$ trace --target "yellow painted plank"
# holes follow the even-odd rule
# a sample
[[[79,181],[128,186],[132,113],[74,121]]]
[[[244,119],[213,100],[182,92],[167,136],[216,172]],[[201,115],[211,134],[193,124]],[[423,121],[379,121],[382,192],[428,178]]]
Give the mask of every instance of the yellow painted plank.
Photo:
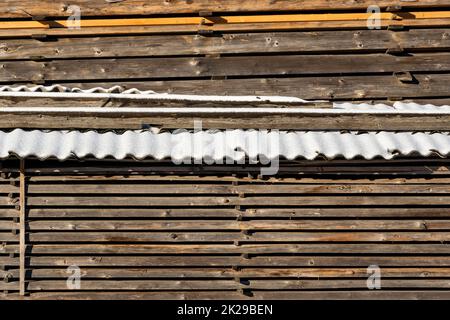
[[[223,24],[267,23],[299,22],[346,21],[364,21],[374,16],[370,13],[339,13],[337,14],[297,14],[275,15],[235,16],[209,17],[208,18],[196,17],[158,18],[111,19],[81,19],[80,23],[80,27],[105,27],[128,26],[154,26],[177,25]],[[73,24],[65,20],[52,20],[48,21],[4,21],[0,22],[0,29],[57,28],[67,28]],[[446,19],[450,18],[450,11],[439,11],[435,12],[419,12],[383,13],[380,14],[380,19],[384,21],[401,19],[405,20],[428,19]]]

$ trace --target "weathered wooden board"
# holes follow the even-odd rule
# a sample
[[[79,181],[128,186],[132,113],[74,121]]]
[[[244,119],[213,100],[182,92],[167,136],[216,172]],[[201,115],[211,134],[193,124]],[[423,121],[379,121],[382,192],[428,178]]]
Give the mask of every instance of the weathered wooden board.
[[[188,34],[215,35],[222,33],[250,32],[261,31],[271,32],[286,31],[290,32],[295,31],[342,30],[367,30],[367,19],[359,20],[327,21],[309,21],[287,22],[259,23],[245,23],[202,25],[185,25],[181,24],[177,25],[154,25],[132,26],[85,27],[78,29],[67,29],[60,26],[52,28],[44,23],[38,23],[43,27],[35,28],[17,28],[14,22],[7,28],[0,28],[0,38],[23,38],[27,37],[49,39],[56,37],[95,36],[115,36],[119,35],[126,36],[131,34],[136,35],[158,35],[165,34],[170,35],[184,33]],[[394,28],[398,30],[402,30],[410,28],[447,28],[449,24],[448,18],[434,18],[430,19],[404,19],[398,20],[392,19],[381,20],[381,29],[388,30]]]
[[[399,162],[373,161],[288,164],[280,170],[280,177],[266,180],[240,177],[260,168],[174,166],[169,162],[65,162],[32,162],[27,168],[27,219],[18,237],[18,169],[5,164],[0,170],[0,281],[0,289],[9,291],[0,295],[4,299],[19,297],[19,286],[25,284],[31,299],[203,299],[304,299],[339,299],[450,298],[450,185],[448,160]],[[118,84],[128,88],[186,94],[265,95],[294,96],[311,100],[393,101],[405,99],[446,104],[449,100],[450,62],[449,19],[411,19],[383,21],[383,30],[366,30],[365,21],[326,21],[168,26],[149,26],[67,29],[59,28],[0,30],[0,81],[5,84],[58,83],[85,88],[97,86],[109,87]],[[83,17],[184,14],[198,18],[198,11],[244,12],[366,10],[368,1],[258,1],[216,1],[172,2],[127,0],[115,3],[81,0],[69,3],[81,5]],[[450,130],[448,116],[347,116],[219,115],[213,118],[200,113],[205,128],[262,128],[316,130]],[[107,118],[97,114],[40,114],[2,113],[0,128],[89,129],[139,129],[143,127],[192,128],[194,117],[177,114],[119,114]],[[0,99],[0,107],[136,107],[213,106],[157,103],[150,105],[112,101],[37,99]],[[0,3],[0,18],[28,18],[35,15],[66,17],[68,7],[51,1],[11,3],[7,0]],[[378,265],[382,271],[383,290],[367,291],[367,266]],[[450,1],[426,0],[418,2],[401,2],[405,9],[450,8]],[[67,290],[67,266],[80,266],[82,291]],[[414,79],[406,82],[392,75],[395,71],[412,72]],[[385,30],[388,24],[420,27],[399,31]],[[199,29],[216,31],[208,37],[197,34]],[[377,2],[383,8],[399,4],[392,1]],[[39,33],[55,36],[43,40]]]
[[[116,196],[103,196],[97,197],[88,196],[70,197],[66,196],[54,197],[50,196],[40,197],[28,197],[28,203],[29,207],[44,206],[52,207],[59,206],[98,207],[155,207],[169,205],[173,207],[216,206],[234,206],[238,205],[247,206],[326,206],[334,205],[345,206],[378,206],[395,205],[400,206],[423,205],[445,205],[450,206],[450,196],[445,196],[441,195],[435,196],[411,196],[407,197],[388,195],[379,196],[371,195],[362,196],[358,195],[348,196],[343,195],[337,196],[298,196],[288,197],[284,196],[266,197],[258,197],[250,196],[242,197],[236,196],[232,197],[220,196],[175,197],[168,195],[164,197],[158,196],[152,197],[140,196],[136,197]]]
[[[330,243],[320,244],[278,244],[274,243],[266,244],[242,244],[238,246],[229,244],[215,244],[130,244],[78,244],[74,245],[68,244],[36,244],[28,246],[28,253],[37,255],[46,254],[60,255],[75,254],[99,255],[144,254],[148,255],[159,254],[183,254],[187,255],[204,254],[246,254],[259,255],[282,254],[353,254],[357,253],[362,254],[412,254],[416,255],[439,254],[444,255],[450,253],[450,244],[380,244],[375,245],[359,244],[351,244],[347,243],[343,244]],[[8,245],[4,251],[8,253],[17,251],[17,245]]]
[[[63,175],[78,176],[95,175],[112,176],[123,175],[127,176],[152,175],[170,175],[184,174],[226,176],[232,170],[236,176],[257,177],[261,172],[261,167],[257,165],[250,165],[240,164],[224,166],[219,164],[215,165],[201,166],[190,164],[174,166],[170,159],[161,164],[149,158],[149,161],[141,161],[134,167],[125,161],[129,165],[124,167],[113,161],[108,163],[103,160],[90,162],[90,166],[81,166],[76,162],[70,162],[63,168],[56,169],[47,163],[38,162],[26,169],[27,173],[40,176],[47,175],[59,176]],[[382,175],[396,175],[410,179],[426,176],[430,178],[447,178],[450,173],[450,166],[444,162],[426,163],[422,162],[416,163],[413,158],[399,163],[394,160],[387,160],[390,164],[383,162],[374,164],[372,160],[344,160],[349,161],[346,165],[335,159],[331,162],[326,163],[328,159],[318,165],[314,165],[319,159],[307,165],[280,165],[279,176],[302,178],[307,174],[320,178],[327,178],[331,175],[337,175],[337,178],[346,177],[375,179]],[[14,169],[7,169],[7,172],[15,173]],[[361,171],[360,166],[364,166],[364,171]]]
[[[47,257],[29,257],[29,266],[34,267],[68,267],[75,264],[81,268],[88,267],[170,267],[230,267],[234,266],[245,267],[343,267],[361,267],[366,268],[370,265],[377,265],[382,268],[389,267],[414,267],[418,268],[435,266],[446,267],[450,267],[450,257],[446,256],[438,256],[414,257],[393,255],[389,256],[298,256],[254,257],[248,260],[238,256],[188,256],[178,255],[174,256],[125,256],[115,257],[89,256],[79,257],[69,256]],[[18,265],[17,260],[8,265]]]
[[[115,290],[128,291],[151,290],[157,291],[172,290],[235,290],[242,288],[257,290],[296,290],[329,289],[367,289],[367,279],[349,280],[350,279],[329,280],[325,279],[319,280],[250,280],[242,283],[232,280],[211,280],[207,281],[197,280],[118,280],[83,280],[83,290],[92,291],[104,291]],[[383,281],[383,286],[387,289],[427,288],[444,289],[449,289],[450,285],[450,281],[429,279],[407,280],[388,279]],[[28,283],[28,290],[33,291],[44,291],[67,290],[66,280],[37,280]]]
[[[450,131],[450,115],[445,115],[377,115],[332,115],[328,116],[317,114],[294,116],[289,114],[285,115],[272,115],[256,114],[252,116],[235,114],[212,117],[205,114],[197,113],[195,119],[192,115],[174,114],[170,116],[128,115],[124,114],[113,117],[109,114],[102,114],[89,116],[76,114],[64,115],[40,114],[39,112],[23,114],[16,113],[2,113],[0,120],[0,129],[26,128],[41,129],[105,129],[118,130],[123,129],[138,130],[150,127],[157,127],[167,129],[194,128],[194,120],[202,119],[203,129],[271,129],[288,130],[292,129],[301,130],[373,130],[396,131],[411,131],[411,127],[416,131]]]
[[[391,162],[390,174],[369,178],[368,173],[385,169],[383,160],[350,167],[347,162],[303,164],[308,175],[301,177],[277,177],[267,180],[228,176],[188,176],[180,171],[178,176],[145,175],[143,170],[139,175],[123,177],[116,172],[113,176],[73,176],[66,173],[81,170],[66,164],[47,163],[57,171],[59,175],[45,176],[41,162],[30,162],[25,174],[40,173],[27,179],[28,209],[26,261],[27,265],[26,281],[30,299],[47,299],[54,297],[50,291],[62,292],[60,299],[93,299],[113,296],[117,298],[148,297],[151,293],[155,299],[183,296],[186,289],[199,297],[214,299],[213,289],[248,299],[264,294],[268,297],[304,297],[316,290],[334,290],[335,294],[355,294],[366,288],[367,270],[368,265],[380,265],[383,276],[383,292],[393,295],[400,289],[404,298],[421,296],[420,289],[438,293],[429,296],[437,299],[448,291],[450,259],[449,255],[450,207],[447,196],[450,192],[450,180],[446,174],[433,175],[433,170],[409,177],[397,175],[404,168],[414,172],[414,166],[425,165],[445,173],[446,160],[431,162],[404,160]],[[19,282],[18,237],[0,246],[0,265],[5,266],[2,275],[10,280],[0,287],[9,292],[4,299],[15,297]],[[82,291],[67,290],[68,266],[80,266]],[[5,234],[18,224],[10,220],[15,213],[5,211],[0,222]],[[243,204],[244,208],[220,207],[224,203]],[[157,207],[133,207],[128,205],[147,205],[152,199]],[[322,177],[317,174],[328,171],[335,173]],[[240,294],[239,289],[246,289],[250,296]],[[7,185],[3,182],[3,194],[10,190]],[[346,170],[353,177],[338,175]],[[140,290],[153,290],[143,295]],[[105,203],[116,204],[105,208]],[[360,204],[372,206],[360,208]],[[374,295],[362,295],[370,299]]]
[[[44,80],[53,81],[69,81],[110,79],[126,79],[135,78],[150,79],[196,77],[231,76],[258,76],[265,77],[273,75],[294,75],[376,73],[450,71],[450,53],[435,53],[433,54],[417,54],[405,56],[397,56],[382,54],[354,55],[295,55],[236,57],[201,57],[148,58],[134,59],[126,58],[116,59],[74,60],[28,61],[9,61],[0,63],[0,81],[5,82],[32,81]]]
[[[115,220],[103,221],[89,220],[75,221],[71,220],[63,221],[42,220],[28,222],[28,227],[32,230],[79,231],[100,231],[98,230],[128,231],[132,230],[139,231],[149,230],[153,231],[188,230],[216,231],[223,230],[248,230],[255,231],[274,230],[278,231],[325,230],[413,230],[421,231],[426,230],[450,230],[450,221],[446,220],[387,220],[360,220],[356,221],[350,220],[299,220],[275,221],[269,220],[246,221],[242,222],[225,220],[223,221],[218,220],[210,221],[206,220],[188,221],[179,220],[175,221],[158,221],[136,220],[131,221],[123,220]],[[0,229],[13,229],[14,226],[0,223]]]
[[[421,299],[430,300],[448,300],[450,297],[450,292],[442,290],[426,290],[414,289],[406,291],[404,290],[369,290],[356,290],[334,291],[325,290],[315,291],[272,291],[268,290],[260,291],[256,290],[246,295],[233,291],[209,291],[205,292],[191,291],[173,291],[161,292],[136,291],[132,293],[108,292],[69,292],[65,291],[59,292],[35,292],[24,299],[47,300],[68,300],[72,299],[83,300],[115,300],[122,299],[145,300],[212,300],[210,299],[222,300],[323,300],[327,299],[334,300],[402,300],[406,299],[411,300],[417,300]],[[1,299],[17,299],[17,295],[0,295]]]
[[[62,209],[54,208],[33,208],[29,210],[29,216],[33,218],[98,218],[110,218],[121,217],[141,219],[146,218],[233,218],[240,216],[247,218],[312,218],[344,217],[361,218],[368,217],[372,218],[383,217],[422,218],[431,217],[435,218],[450,217],[450,207],[436,208],[424,207],[426,208],[397,208],[393,210],[389,208],[349,208],[341,209],[331,208],[285,209],[281,208],[261,209],[249,209],[240,211],[235,209],[194,209],[190,208],[186,209],[178,209],[174,208],[166,209],[148,209],[90,208],[76,209],[66,208]],[[15,217],[14,213],[5,212],[1,217]]]
[[[114,19],[107,18],[99,19],[79,19],[79,29],[97,27],[129,27],[152,26],[158,27],[171,26],[184,26],[191,25],[200,28],[205,25],[212,26],[227,26],[247,24],[261,25],[264,29],[264,25],[275,23],[285,23],[320,22],[324,23],[343,22],[360,22],[361,26],[368,26],[367,22],[375,17],[373,13],[360,12],[355,13],[325,13],[314,14],[309,13],[305,14],[294,13],[288,14],[272,14],[230,15],[226,14],[204,17],[199,16],[155,17],[146,17]],[[427,23],[431,20],[437,20],[448,19],[450,15],[447,11],[406,11],[393,13],[389,12],[385,13],[380,13],[377,18],[386,24],[395,21],[417,21],[423,23]],[[67,19],[58,19],[58,18],[43,20],[36,17],[33,21],[24,21],[20,20],[10,21],[0,21],[0,29],[8,29],[14,31],[14,29],[35,29],[66,28],[68,31],[73,29],[71,21]]]
[[[131,0],[116,2],[106,2],[99,0],[76,0],[70,2],[70,5],[78,5],[81,9],[82,15],[87,16],[118,15],[142,15],[188,13],[197,13],[201,11],[223,12],[264,11],[286,11],[291,10],[295,11],[308,10],[329,10],[342,9],[353,10],[355,9],[366,10],[373,2],[366,0],[354,2],[349,0],[337,2],[331,2],[327,0],[286,0],[274,2],[267,0],[259,1],[256,5],[254,1],[244,0],[245,1],[232,0],[222,1],[216,0],[212,1],[204,0],[190,2],[182,1],[157,1]],[[0,10],[2,18],[12,17],[47,16],[70,16],[69,7],[66,3],[55,1],[43,0],[38,3],[31,0],[22,1],[18,3],[12,0],[6,0],[1,3]],[[450,2],[446,0],[423,0],[415,2],[402,2],[401,5],[407,8],[419,8],[450,7]],[[399,4],[398,1],[378,1],[377,5],[383,8]]]
[[[299,278],[309,279],[310,278],[367,278],[367,268],[349,268],[247,268],[243,268],[238,270],[234,270],[230,268],[173,268],[170,273],[170,277],[175,280],[181,278],[185,279],[194,278],[246,278],[263,279],[268,277]],[[100,280],[105,279],[128,278],[130,279],[167,278],[168,274],[167,269],[157,268],[122,268],[118,269],[110,268],[84,268],[80,271],[83,279],[95,278]],[[448,277],[450,270],[449,268],[383,268],[383,275],[390,278],[401,278],[406,277],[427,279],[432,278]],[[34,279],[63,278],[67,278],[67,270],[63,268],[57,268],[55,269],[37,269],[31,270],[30,274]],[[16,277],[17,271],[13,270],[8,273],[13,277]]]

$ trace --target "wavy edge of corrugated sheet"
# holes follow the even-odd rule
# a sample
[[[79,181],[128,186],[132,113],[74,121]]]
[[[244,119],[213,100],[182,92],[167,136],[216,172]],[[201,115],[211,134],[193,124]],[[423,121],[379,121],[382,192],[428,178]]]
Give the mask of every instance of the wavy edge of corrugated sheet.
[[[450,154],[450,133],[446,132],[437,133],[389,132],[351,132],[343,133],[335,131],[326,132],[304,131],[275,131],[239,130],[191,132],[180,130],[175,132],[127,131],[123,133],[87,131],[43,131],[39,130],[27,131],[19,129],[8,132],[0,131],[0,158],[4,159],[13,155],[22,158],[38,158],[42,160],[56,158],[60,160],[90,158],[102,159],[111,158],[118,160],[130,158],[139,160],[148,159],[182,161],[190,159],[220,161],[224,159],[230,159],[234,161],[242,161],[247,158],[256,159],[262,156],[266,159],[284,158],[289,160],[298,159],[314,160],[320,158],[332,159],[341,158],[349,160],[357,158],[369,160],[377,158],[390,159],[400,156],[408,156],[412,155],[424,157],[435,155],[447,158]]]

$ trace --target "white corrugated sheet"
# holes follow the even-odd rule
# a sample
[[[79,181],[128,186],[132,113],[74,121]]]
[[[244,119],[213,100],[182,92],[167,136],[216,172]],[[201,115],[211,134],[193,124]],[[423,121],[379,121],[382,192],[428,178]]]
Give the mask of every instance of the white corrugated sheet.
[[[157,93],[150,90],[146,91],[142,91],[138,89],[125,89],[119,86],[114,86],[110,88],[95,87],[90,89],[70,88],[59,85],[46,86],[38,85],[33,87],[23,86],[0,86],[0,97],[16,97],[39,98],[49,98],[92,99],[120,99],[150,101],[176,101],[199,102],[221,102],[264,103],[299,104],[309,103],[309,101],[294,97],[272,96],[226,96],[204,95],[193,95],[162,93]]]
[[[27,131],[17,129],[10,132],[0,131],[0,158],[6,158],[14,154],[24,159],[28,157],[67,159],[73,157],[79,158],[94,157],[98,159],[109,157],[117,159],[131,158],[142,159],[148,158],[180,160],[193,159],[212,159],[216,161],[223,159],[241,160],[248,156],[251,160],[261,155],[268,159],[280,158],[295,159],[299,158],[312,160],[323,157],[328,159],[341,158],[349,159],[358,158],[370,159],[377,158],[391,159],[395,157],[412,155],[425,157],[436,154],[445,157],[450,155],[450,133],[374,132],[365,133],[351,132],[346,133],[334,132],[287,132],[246,130],[188,132],[184,131],[159,133],[150,131],[127,131],[121,134],[112,132],[107,133],[70,131]]]
[[[363,103],[359,104],[353,103],[334,103],[333,106],[334,109],[347,110],[365,110],[376,111],[374,110],[383,111],[396,111],[400,112],[404,111],[413,112],[424,112],[428,111],[449,112],[450,110],[450,106],[446,105],[438,106],[431,104],[419,104],[411,102],[407,103],[403,102],[396,102],[392,105],[380,104],[371,104]]]

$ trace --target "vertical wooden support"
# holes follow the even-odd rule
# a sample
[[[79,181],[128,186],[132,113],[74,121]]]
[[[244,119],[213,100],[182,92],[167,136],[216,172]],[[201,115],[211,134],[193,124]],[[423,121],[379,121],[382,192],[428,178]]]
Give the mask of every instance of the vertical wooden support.
[[[20,295],[23,296],[26,294],[25,289],[25,280],[26,272],[25,268],[26,248],[25,224],[26,216],[26,191],[25,168],[25,162],[22,158],[20,161],[20,210],[19,225],[20,233],[19,238],[20,254],[19,263],[20,267],[19,280],[19,285]]]

